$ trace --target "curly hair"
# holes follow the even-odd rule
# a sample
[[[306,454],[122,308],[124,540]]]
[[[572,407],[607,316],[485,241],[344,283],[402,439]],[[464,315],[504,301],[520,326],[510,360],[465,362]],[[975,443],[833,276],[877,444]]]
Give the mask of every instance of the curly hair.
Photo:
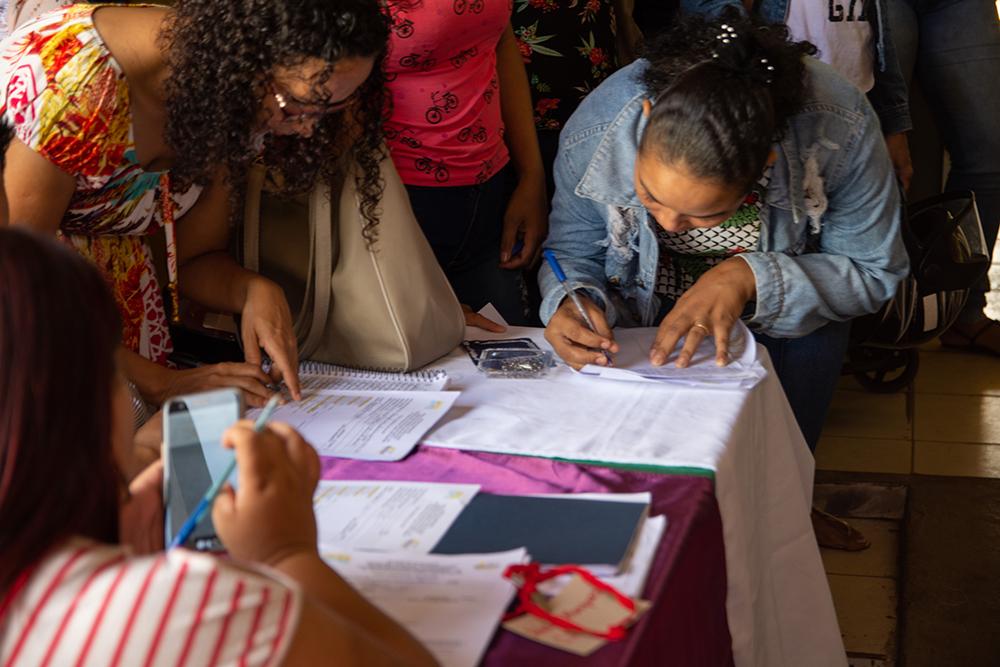
[[[172,177],[179,187],[209,184],[217,168],[222,166],[237,198],[250,165],[261,155],[259,120],[264,92],[271,82],[275,67],[293,67],[313,57],[329,64],[315,80],[316,91],[322,92],[336,62],[345,57],[374,57],[376,62],[373,72],[357,91],[355,102],[343,110],[329,112],[319,120],[311,137],[264,135],[263,162],[277,175],[283,194],[308,192],[320,179],[330,181],[343,171],[345,158],[353,158],[360,167],[356,175],[366,238],[374,241],[378,207],[383,187],[378,164],[385,157],[382,139],[385,99],[383,62],[388,43],[389,17],[381,0],[177,0],[172,17],[159,36],[170,72],[164,86],[168,101],[165,140],[176,156]]]
[[[683,163],[695,176],[749,188],[761,174],[773,144],[781,139],[788,121],[801,108],[807,89],[803,56],[816,54],[816,48],[808,42],[790,42],[787,26],[765,24],[730,7],[718,19],[708,20],[694,16],[682,18],[669,30],[644,47],[643,56],[650,62],[641,79],[654,103],[640,149],[652,149],[663,164]]]

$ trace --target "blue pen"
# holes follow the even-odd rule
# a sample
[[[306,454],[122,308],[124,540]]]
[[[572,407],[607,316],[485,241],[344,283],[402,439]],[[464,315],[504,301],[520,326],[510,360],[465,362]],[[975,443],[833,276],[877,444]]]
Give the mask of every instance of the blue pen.
[[[235,455],[224,473],[207,491],[193,512],[184,523],[172,542],[169,546],[171,549],[182,545],[187,541],[198,525],[208,509],[213,503],[225,482],[232,474],[236,466]],[[279,403],[279,396],[274,394],[265,406],[254,425],[254,432],[261,432]]]
[[[551,250],[546,249],[542,253],[567,295],[574,305],[583,320],[592,332],[597,333],[596,327],[586,311],[575,291],[571,290],[567,282],[567,278],[554,254]],[[602,348],[601,352],[604,354],[609,366],[613,365],[613,361],[610,353]]]

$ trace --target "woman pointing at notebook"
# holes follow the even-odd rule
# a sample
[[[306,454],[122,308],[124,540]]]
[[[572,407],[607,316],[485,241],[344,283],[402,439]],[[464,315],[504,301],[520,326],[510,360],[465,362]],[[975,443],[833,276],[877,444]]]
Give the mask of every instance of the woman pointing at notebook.
[[[0,47],[0,112],[16,131],[8,152],[5,184],[10,210],[0,223],[24,224],[60,237],[98,266],[113,289],[123,322],[122,369],[148,403],[158,404],[170,396],[220,386],[241,387],[250,405],[263,405],[271,379],[259,368],[264,350],[274,362],[275,372],[298,398],[297,348],[288,305],[278,285],[239,266],[226,252],[235,203],[249,167],[259,157],[279,174],[286,193],[306,192],[339,169],[340,159],[348,153],[362,166],[358,186],[367,233],[373,233],[380,186],[382,79],[380,63],[388,39],[388,18],[376,0],[236,1],[180,0],[171,7],[79,4],[43,15],[18,28]],[[163,228],[166,238],[169,305],[176,314],[178,293],[216,312],[239,313],[246,363],[216,365],[181,371],[167,367],[172,346],[164,302],[146,238]]]
[[[592,332],[549,266],[540,275],[546,336],[558,354],[574,366],[608,363],[604,352],[617,352],[612,326],[660,326],[649,361],[686,365],[703,338],[715,340],[718,364],[726,364],[730,333],[741,318],[768,350],[810,449],[815,447],[842,363],[851,318],[877,310],[892,295],[909,268],[899,231],[900,198],[876,116],[861,92],[813,57],[811,44],[788,42],[787,30],[728,13],[720,20],[685,19],[647,49],[646,57],[612,76],[585,100],[564,128],[555,168],[556,189],[546,248],[554,253],[595,327]]]

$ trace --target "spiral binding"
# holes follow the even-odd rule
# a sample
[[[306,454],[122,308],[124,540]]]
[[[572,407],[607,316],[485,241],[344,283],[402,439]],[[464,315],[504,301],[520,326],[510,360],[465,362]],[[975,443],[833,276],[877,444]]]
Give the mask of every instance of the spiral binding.
[[[299,373],[303,375],[315,375],[347,378],[361,380],[388,380],[410,382],[415,384],[432,383],[448,378],[446,371],[439,369],[432,369],[407,372],[403,372],[386,369],[362,369],[345,367],[327,363],[314,361],[302,361],[299,367]]]

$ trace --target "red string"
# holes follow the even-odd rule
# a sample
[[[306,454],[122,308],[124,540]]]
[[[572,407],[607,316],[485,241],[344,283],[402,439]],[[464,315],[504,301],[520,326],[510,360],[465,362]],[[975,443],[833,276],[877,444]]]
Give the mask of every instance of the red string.
[[[555,566],[543,572],[537,562],[524,565],[512,565],[507,567],[504,573],[505,578],[513,580],[518,577],[521,581],[518,591],[519,604],[514,611],[506,615],[504,621],[526,613],[535,616],[563,629],[588,634],[612,641],[619,641],[625,637],[627,627],[624,623],[612,626],[605,631],[593,630],[551,613],[532,600],[539,584],[547,580],[567,574],[576,574],[593,587],[611,595],[629,612],[635,612],[635,602],[612,586],[602,581],[585,569],[574,565]]]

